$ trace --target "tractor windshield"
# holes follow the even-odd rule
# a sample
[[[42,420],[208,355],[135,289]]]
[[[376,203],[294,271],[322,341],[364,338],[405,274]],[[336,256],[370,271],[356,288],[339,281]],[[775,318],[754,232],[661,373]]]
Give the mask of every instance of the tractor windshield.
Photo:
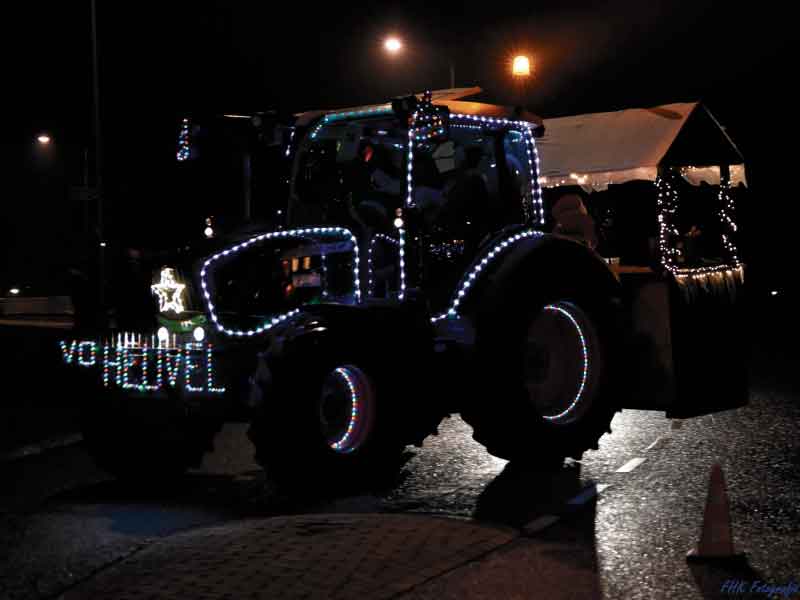
[[[295,167],[289,213],[289,227],[300,227],[314,225],[335,225],[357,230],[390,231],[395,210],[403,204],[405,160],[404,152],[407,139],[406,129],[391,114],[383,117],[359,120],[343,120],[326,123],[312,132],[301,145]]]

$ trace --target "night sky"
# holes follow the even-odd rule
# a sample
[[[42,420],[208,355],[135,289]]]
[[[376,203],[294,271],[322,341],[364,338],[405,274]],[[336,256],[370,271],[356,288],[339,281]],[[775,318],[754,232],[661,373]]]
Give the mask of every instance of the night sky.
[[[545,117],[646,106],[699,99],[704,101],[736,141],[747,160],[751,189],[741,215],[750,221],[751,241],[745,252],[766,281],[780,277],[785,286],[794,276],[781,270],[794,260],[796,210],[793,163],[797,136],[792,16],[776,3],[758,2],[735,8],[728,2],[530,2],[439,5],[331,3],[328,8],[311,8],[312,3],[293,3],[278,9],[264,2],[98,2],[101,102],[106,155],[107,198],[116,235],[142,242],[142,232],[158,233],[164,206],[190,212],[193,204],[176,176],[175,145],[179,117],[189,114],[256,111],[275,108],[286,111],[369,103],[414,90],[448,86],[448,60],[454,60],[457,85],[482,85],[489,101],[512,101],[507,62],[516,50],[532,54],[536,70],[528,95],[528,107]],[[73,248],[79,222],[66,189],[80,182],[82,149],[91,139],[91,74],[88,0],[69,2],[38,2],[23,11],[4,9],[2,33],[3,78],[2,147],[4,220],[0,285],[4,288],[30,273],[49,274],[64,267],[63,248]],[[409,49],[402,58],[388,59],[379,45],[388,32],[401,36]],[[33,141],[41,130],[52,134],[55,143],[44,153]]]

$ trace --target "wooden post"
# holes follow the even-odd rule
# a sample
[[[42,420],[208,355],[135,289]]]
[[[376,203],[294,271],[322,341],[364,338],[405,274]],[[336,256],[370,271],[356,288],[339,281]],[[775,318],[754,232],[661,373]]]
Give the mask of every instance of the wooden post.
[[[730,166],[726,164],[724,165],[720,165],[719,170],[720,168],[720,186],[726,186],[730,184]]]

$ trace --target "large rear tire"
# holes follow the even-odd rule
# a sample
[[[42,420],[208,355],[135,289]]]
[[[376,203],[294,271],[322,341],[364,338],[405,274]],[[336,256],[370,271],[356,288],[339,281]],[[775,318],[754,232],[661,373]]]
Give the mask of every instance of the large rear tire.
[[[617,340],[618,308],[613,298],[597,297],[599,293],[566,282],[556,283],[551,279],[544,287],[548,290],[531,297],[521,293],[506,294],[501,307],[482,319],[478,332],[478,359],[488,375],[483,381],[482,390],[462,412],[462,416],[473,428],[473,437],[492,454],[513,461],[549,468],[560,466],[566,457],[580,459],[585,450],[598,448],[599,439],[610,430],[611,421],[618,410],[617,386],[618,360]]]

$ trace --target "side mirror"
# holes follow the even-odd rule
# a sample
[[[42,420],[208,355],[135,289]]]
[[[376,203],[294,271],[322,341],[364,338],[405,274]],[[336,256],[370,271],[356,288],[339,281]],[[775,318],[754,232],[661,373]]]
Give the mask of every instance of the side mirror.
[[[392,110],[398,119],[404,122],[408,123],[411,117],[415,111],[419,103],[418,99],[413,95],[393,99],[391,103]]]
[[[273,111],[256,114],[251,117],[250,122],[257,135],[258,141],[269,147],[281,146],[287,143],[292,131],[292,127],[286,124],[286,121]]]

